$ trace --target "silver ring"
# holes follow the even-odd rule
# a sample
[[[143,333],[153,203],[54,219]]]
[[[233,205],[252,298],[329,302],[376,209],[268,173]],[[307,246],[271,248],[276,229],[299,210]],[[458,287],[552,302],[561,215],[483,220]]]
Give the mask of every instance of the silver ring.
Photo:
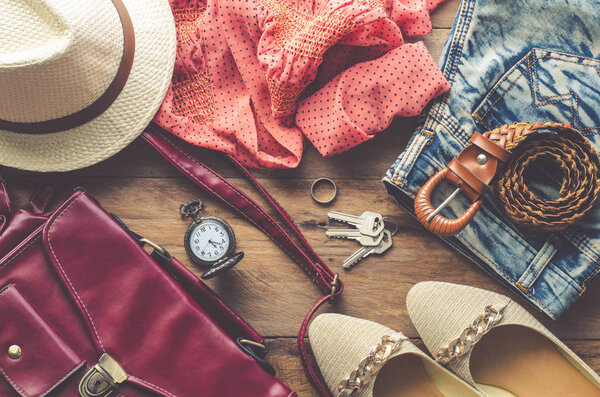
[[[312,185],[310,190],[312,198],[317,202],[321,204],[328,204],[332,202],[336,197],[337,193],[337,187],[335,183],[331,179],[322,177],[315,180]],[[314,193],[315,188],[320,184],[324,184],[322,183],[326,183],[332,186],[334,191],[333,190],[333,195],[329,198],[325,200],[321,200],[316,197]]]

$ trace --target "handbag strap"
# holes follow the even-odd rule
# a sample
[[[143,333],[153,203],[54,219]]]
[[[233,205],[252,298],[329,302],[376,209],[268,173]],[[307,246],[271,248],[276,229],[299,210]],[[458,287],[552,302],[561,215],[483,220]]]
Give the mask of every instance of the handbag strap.
[[[308,357],[305,336],[310,319],[320,306],[341,294],[343,290],[343,284],[336,274],[329,269],[311,247],[292,219],[278,202],[267,192],[242,164],[233,158],[229,157],[233,163],[252,184],[281,218],[286,226],[291,230],[291,235],[266,211],[256,202],[216,172],[204,164],[180,147],[161,130],[156,125],[152,125],[143,132],[142,137],[166,159],[190,180],[217,199],[228,206],[262,231],[288,255],[297,262],[313,281],[326,295],[317,301],[306,316],[300,329],[297,341],[302,363],[310,381],[318,392],[323,396],[330,396],[327,388],[319,378]]]
[[[12,211],[11,207],[10,200],[6,187],[6,183],[4,178],[0,174],[0,216],[5,219],[9,219],[12,215]]]
[[[47,209],[49,203],[56,191],[59,184],[58,179],[55,174],[46,174],[42,179],[42,181],[33,193],[27,203],[23,206],[23,210],[39,215],[44,213]],[[0,231],[2,230],[4,225],[10,220],[13,214],[10,198],[6,186],[6,181],[0,174]]]

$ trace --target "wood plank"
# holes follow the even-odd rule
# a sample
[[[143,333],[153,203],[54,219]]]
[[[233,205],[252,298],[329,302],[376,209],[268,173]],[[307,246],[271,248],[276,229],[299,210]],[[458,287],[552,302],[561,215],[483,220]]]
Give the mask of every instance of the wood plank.
[[[267,340],[271,350],[267,358],[276,370],[277,376],[285,382],[290,387],[297,392],[299,397],[319,397],[317,393],[312,389],[308,380],[303,371],[301,363],[296,354],[296,343],[294,339],[285,339],[279,338]],[[596,372],[600,372],[600,341],[589,341],[567,340],[564,343],[577,354]],[[420,339],[412,339],[411,342],[415,343],[418,347],[425,351],[424,345]]]
[[[437,60],[440,58],[442,51],[449,33],[449,29],[434,29],[431,33],[425,36],[421,37],[415,37],[407,38],[407,42],[424,41],[433,58]]]
[[[461,0],[447,0],[439,5],[437,9],[431,14],[432,24],[434,28],[444,28],[448,29],[451,28],[459,7]]]
[[[510,295],[519,301],[524,302],[476,266],[432,236],[388,198],[378,180],[338,180],[339,196],[334,205],[326,208],[314,203],[308,193],[311,179],[286,180],[282,179],[260,179],[262,183],[289,212],[328,266],[340,273],[347,289],[340,301],[326,309],[385,323],[402,330],[411,338],[417,335],[408,318],[405,306],[405,298],[408,291],[416,282],[428,280],[446,281],[477,286]],[[207,282],[223,299],[266,336],[294,336],[306,312],[319,295],[303,272],[274,244],[261,232],[190,185],[187,181],[179,178],[98,178],[69,176],[65,183],[71,186],[83,186],[110,212],[117,214],[135,231],[162,245],[199,275],[201,269],[191,264],[184,251],[182,241],[188,222],[180,219],[178,209],[180,204],[198,196],[205,200],[205,214],[221,216],[231,222],[239,241],[238,248],[246,252],[246,257],[231,273]],[[351,271],[344,272],[340,263],[359,247],[354,241],[325,238],[328,220],[325,212],[332,209],[356,214],[368,209],[391,216],[401,227],[394,239],[394,246],[386,255],[368,258]],[[539,315],[562,338],[600,338],[600,306],[596,305],[600,290],[595,287],[568,314],[554,324]],[[34,179],[21,178],[12,184],[19,202],[23,203]],[[245,181],[234,179],[234,184],[249,187]]]

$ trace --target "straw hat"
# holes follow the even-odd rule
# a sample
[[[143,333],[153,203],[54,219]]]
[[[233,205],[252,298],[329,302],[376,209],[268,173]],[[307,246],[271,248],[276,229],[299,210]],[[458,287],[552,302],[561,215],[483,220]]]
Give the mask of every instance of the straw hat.
[[[65,171],[85,167],[103,160],[118,152],[139,135],[150,121],[160,105],[171,80],[175,57],[176,37],[172,13],[167,0],[0,0],[0,126],[0,164],[33,171]]]

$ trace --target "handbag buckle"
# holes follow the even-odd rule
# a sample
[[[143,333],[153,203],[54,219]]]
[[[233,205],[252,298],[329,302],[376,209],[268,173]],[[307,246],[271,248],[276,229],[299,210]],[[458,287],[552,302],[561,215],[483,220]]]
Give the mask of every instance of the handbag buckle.
[[[337,291],[338,293],[339,283],[339,273],[335,273],[333,280],[330,284],[331,288],[330,298],[333,300],[336,296]]]
[[[139,239],[139,243],[150,246],[151,247],[156,251],[163,255],[168,255],[168,253],[166,249],[150,240],[145,237],[143,237]]]
[[[128,376],[119,364],[111,357],[105,353],[100,358],[96,365],[84,375],[79,385],[79,393],[81,397],[107,397],[116,391],[119,385],[127,380]]]
[[[251,357],[266,371],[273,376],[275,376],[275,371],[273,367],[263,358],[269,352],[269,348],[263,343],[260,343],[240,337],[236,339],[236,344],[247,354]]]

